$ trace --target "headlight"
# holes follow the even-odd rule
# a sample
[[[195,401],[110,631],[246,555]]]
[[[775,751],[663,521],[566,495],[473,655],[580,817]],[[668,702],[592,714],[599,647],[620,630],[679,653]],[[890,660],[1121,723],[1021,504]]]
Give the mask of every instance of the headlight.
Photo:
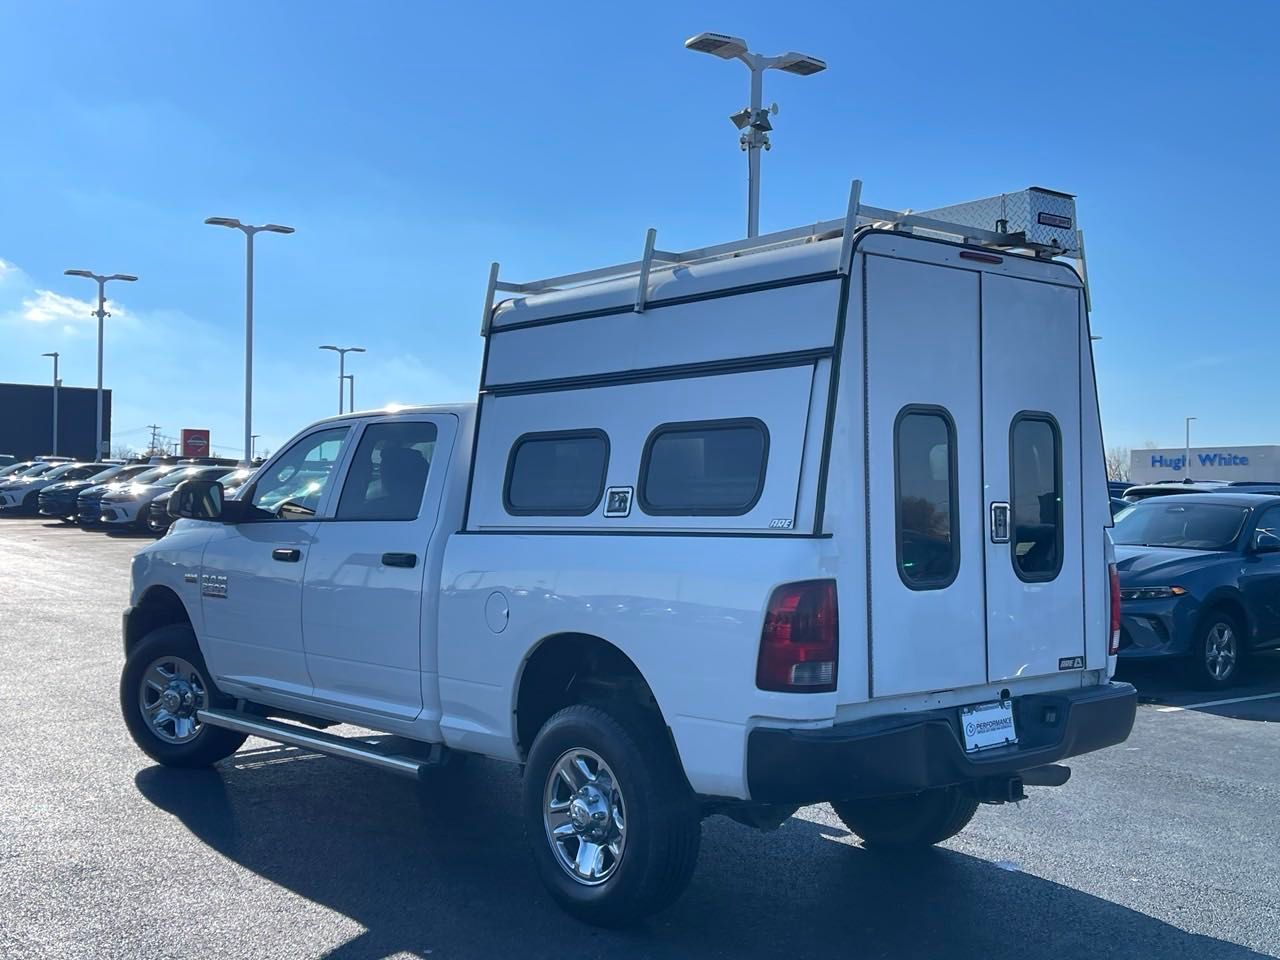
[[[1155,587],[1144,587],[1122,588],[1121,593],[1122,601],[1165,599],[1177,597],[1185,595],[1188,591],[1180,586],[1159,586]]]

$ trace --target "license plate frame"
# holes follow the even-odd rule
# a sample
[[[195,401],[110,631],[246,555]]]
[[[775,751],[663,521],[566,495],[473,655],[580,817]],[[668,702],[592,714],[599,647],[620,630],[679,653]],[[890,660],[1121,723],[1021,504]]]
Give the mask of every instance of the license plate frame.
[[[1017,744],[1018,737],[1012,699],[985,702],[961,707],[959,713],[961,733],[964,743],[965,752],[970,754]]]

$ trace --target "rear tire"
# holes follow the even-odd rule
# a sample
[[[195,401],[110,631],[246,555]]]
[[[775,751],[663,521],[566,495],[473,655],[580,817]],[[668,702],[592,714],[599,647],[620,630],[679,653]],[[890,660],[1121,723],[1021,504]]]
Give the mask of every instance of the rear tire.
[[[230,706],[235,702],[219,692],[213,684],[191,628],[183,623],[158,627],[141,639],[128,653],[120,682],[120,700],[124,720],[136,744],[150,757],[164,765],[180,767],[206,767],[234,753],[245,741],[246,735],[199,722],[194,714],[201,708]]]
[[[959,833],[970,821],[978,808],[978,801],[954,786],[935,789],[903,797],[834,801],[831,805],[846,827],[861,838],[865,846],[900,849],[921,848],[939,843]]]
[[[1199,622],[1194,637],[1191,657],[1187,664],[1188,681],[1196,687],[1203,689],[1225,689],[1238,682],[1242,670],[1246,635],[1237,617],[1226,610],[1210,610]]]
[[[581,704],[564,708],[549,719],[535,738],[526,763],[523,804],[527,840],[538,872],[549,893],[565,911],[588,924],[617,927],[637,921],[673,903],[689,884],[700,845],[700,813],[660,721],[638,711],[622,713]]]

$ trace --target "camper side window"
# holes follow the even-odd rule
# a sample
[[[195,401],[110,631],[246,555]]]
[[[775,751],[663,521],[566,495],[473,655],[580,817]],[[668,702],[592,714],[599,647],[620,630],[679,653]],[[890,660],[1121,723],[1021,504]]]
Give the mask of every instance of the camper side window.
[[[1010,450],[1013,565],[1020,579],[1030,582],[1052,581],[1061,570],[1063,549],[1061,439],[1057,423],[1051,415],[1042,413],[1020,413],[1013,421],[1010,431]]]
[[[663,424],[653,431],[646,442],[641,463],[637,500],[644,512],[651,515],[708,516],[740,516],[749,512],[760,498],[764,486],[769,442],[768,430],[762,421],[752,418],[688,422]]]
[[[595,510],[603,495],[609,452],[609,439],[601,430],[579,430],[523,434],[514,442],[509,456],[503,494],[505,510],[512,515],[587,516]]]
[[[953,508],[956,501],[956,463],[954,423],[945,409],[939,407],[911,405],[899,412],[895,426],[895,460],[898,566],[901,579],[908,588],[915,590],[941,589],[951,584],[957,575],[959,563],[957,519]]]

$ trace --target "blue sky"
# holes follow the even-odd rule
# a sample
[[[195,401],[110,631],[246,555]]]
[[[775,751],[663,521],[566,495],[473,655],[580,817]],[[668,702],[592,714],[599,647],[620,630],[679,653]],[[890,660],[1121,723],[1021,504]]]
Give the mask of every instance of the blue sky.
[[[336,412],[336,358],[316,345],[360,343],[370,352],[352,359],[359,407],[470,398],[482,348],[477,332],[488,262],[499,259],[507,277],[535,277],[634,258],[650,225],[667,249],[730,240],[743,230],[745,162],[727,115],[746,103],[746,70],[682,48],[684,38],[705,28],[744,36],[765,54],[795,49],[827,58],[829,71],[809,78],[770,74],[764,96],[781,104],[763,174],[763,231],[840,215],[851,177],[863,178],[868,203],[919,209],[1038,184],[1076,193],[1088,241],[1104,424],[1109,445],[1180,444],[1183,415],[1199,415],[1196,436],[1206,443],[1280,442],[1272,355],[1280,280],[1267,235],[1279,221],[1280,71],[1275,53],[1280,7],[1272,4],[686,4],[108,3],[0,1],[0,381],[47,382],[46,350],[61,350],[65,384],[93,385],[95,346],[90,282],[61,276],[66,267],[139,274],[140,283],[119,288],[106,342],[107,384],[115,389],[115,440],[141,444],[148,424],[211,427],[216,450],[238,453],[243,393],[243,238],[201,223],[210,214],[293,224],[296,235],[258,240],[255,431],[273,448],[310,420]]]

